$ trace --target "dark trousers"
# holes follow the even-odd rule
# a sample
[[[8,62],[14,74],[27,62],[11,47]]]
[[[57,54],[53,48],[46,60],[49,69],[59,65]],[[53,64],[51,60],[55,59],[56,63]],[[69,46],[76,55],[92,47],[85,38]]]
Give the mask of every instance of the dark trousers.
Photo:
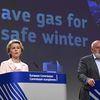
[[[88,89],[84,89],[83,86],[80,90],[79,95],[79,100],[89,100],[89,90]]]

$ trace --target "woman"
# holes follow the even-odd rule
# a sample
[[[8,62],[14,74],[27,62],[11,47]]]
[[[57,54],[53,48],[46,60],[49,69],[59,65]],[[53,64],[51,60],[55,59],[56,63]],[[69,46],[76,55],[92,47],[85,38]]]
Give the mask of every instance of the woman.
[[[28,65],[21,61],[21,56],[24,49],[22,43],[18,40],[14,40],[16,39],[12,40],[8,43],[6,48],[7,50],[7,52],[10,58],[7,60],[2,62],[0,68],[0,74],[9,72],[24,71],[28,71]]]

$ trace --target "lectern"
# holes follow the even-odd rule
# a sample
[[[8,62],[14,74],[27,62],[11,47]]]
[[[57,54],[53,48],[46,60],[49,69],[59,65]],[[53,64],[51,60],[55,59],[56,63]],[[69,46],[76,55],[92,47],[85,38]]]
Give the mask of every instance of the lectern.
[[[100,80],[96,80],[95,82],[95,86],[91,87],[90,88],[89,92],[90,98],[90,100],[100,100]]]
[[[66,75],[64,74],[51,73],[37,72],[9,72],[11,73],[1,74],[0,77],[0,100],[67,100],[67,92]]]

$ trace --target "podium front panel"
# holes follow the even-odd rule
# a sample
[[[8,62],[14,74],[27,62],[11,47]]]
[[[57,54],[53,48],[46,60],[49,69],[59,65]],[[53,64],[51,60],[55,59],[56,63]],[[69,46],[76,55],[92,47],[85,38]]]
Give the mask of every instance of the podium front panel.
[[[49,73],[31,72],[10,72],[12,73],[8,73],[0,75],[0,99],[3,100],[67,100],[67,92],[66,75],[64,74]]]
[[[98,80],[95,82],[95,86],[91,87],[90,88],[89,92],[90,98],[90,100],[100,100],[100,80]]]

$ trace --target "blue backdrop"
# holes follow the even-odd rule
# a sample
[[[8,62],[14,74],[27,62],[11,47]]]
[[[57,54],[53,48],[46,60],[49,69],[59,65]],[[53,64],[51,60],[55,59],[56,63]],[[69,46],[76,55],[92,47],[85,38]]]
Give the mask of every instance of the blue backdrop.
[[[78,100],[78,96],[79,88],[80,85],[78,80],[77,79],[77,68],[80,57],[91,53],[90,50],[90,44],[93,40],[98,39],[100,39],[99,35],[100,33],[100,2],[99,2],[95,0],[61,0],[45,0],[47,1],[41,0],[19,0],[13,0],[15,1],[9,0],[0,0],[0,53],[0,59],[1,63],[4,60],[8,59],[8,56],[6,52],[6,46],[9,40],[16,38],[16,39],[20,39],[23,43],[25,49],[23,55],[23,61],[27,63],[29,65],[30,71],[42,71],[42,67],[44,62],[48,62],[51,61],[55,62],[59,62],[62,67],[63,65],[63,71],[66,73],[67,77],[68,89],[67,87],[68,95],[68,100]]]

